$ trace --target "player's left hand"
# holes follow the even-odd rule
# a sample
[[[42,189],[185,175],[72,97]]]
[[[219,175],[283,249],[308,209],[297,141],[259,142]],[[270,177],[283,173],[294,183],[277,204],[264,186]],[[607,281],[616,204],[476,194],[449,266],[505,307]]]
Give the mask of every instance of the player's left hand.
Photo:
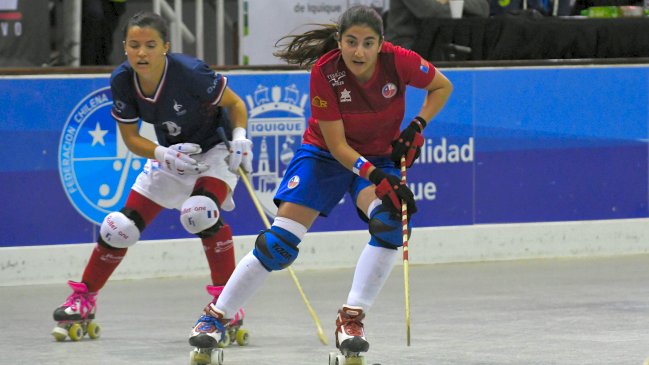
[[[245,137],[245,129],[238,127],[233,130],[233,139],[230,143],[230,154],[228,158],[228,167],[231,172],[237,174],[240,166],[246,172],[252,172],[252,161],[253,157],[252,146],[252,141]]]
[[[400,167],[401,156],[404,156],[406,161],[406,167],[410,168],[414,162],[419,157],[424,141],[424,139],[421,133],[422,131],[422,127],[421,123],[414,119],[401,133],[399,137],[392,142],[393,149],[391,155],[391,160],[395,162],[395,167]]]

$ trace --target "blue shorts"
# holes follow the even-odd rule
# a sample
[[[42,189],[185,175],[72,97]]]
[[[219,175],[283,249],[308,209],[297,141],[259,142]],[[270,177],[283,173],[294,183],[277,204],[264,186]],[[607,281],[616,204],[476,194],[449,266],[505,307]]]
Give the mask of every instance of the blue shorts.
[[[359,192],[373,183],[359,176],[343,166],[328,152],[311,145],[304,144],[297,151],[290,163],[274,198],[275,204],[279,206],[280,202],[285,201],[308,207],[320,212],[320,216],[327,216],[348,191],[355,205]],[[387,173],[399,176],[400,172],[388,157],[365,157],[373,164]]]

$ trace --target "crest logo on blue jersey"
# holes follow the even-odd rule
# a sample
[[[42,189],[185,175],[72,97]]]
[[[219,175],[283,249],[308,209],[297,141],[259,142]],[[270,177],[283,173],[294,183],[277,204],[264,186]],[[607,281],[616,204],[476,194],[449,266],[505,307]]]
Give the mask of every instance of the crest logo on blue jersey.
[[[109,86],[94,91],[83,98],[70,113],[64,125],[59,145],[58,158],[59,173],[64,190],[73,207],[85,218],[99,226],[106,215],[121,208],[125,202],[131,186],[146,160],[131,153],[123,142],[116,124],[110,113],[113,102]],[[151,131],[146,134],[155,136],[151,126]]]
[[[285,171],[300,143],[306,126],[305,107],[309,100],[308,93],[303,93],[298,90],[295,83],[283,86],[272,86],[258,85],[252,94],[246,95],[245,99],[249,109],[248,129],[247,134],[253,142],[255,160],[253,164],[253,171],[250,175],[251,182],[266,213],[272,216],[276,216],[277,208],[273,202],[273,198],[284,175]]]

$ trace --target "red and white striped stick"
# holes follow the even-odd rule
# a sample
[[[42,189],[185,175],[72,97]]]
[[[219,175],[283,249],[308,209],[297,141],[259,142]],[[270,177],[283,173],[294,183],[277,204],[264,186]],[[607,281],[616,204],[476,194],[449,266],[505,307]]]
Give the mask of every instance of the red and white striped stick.
[[[402,222],[403,252],[404,283],[405,299],[406,329],[407,346],[410,346],[410,311],[409,288],[409,266],[408,243],[408,223],[407,204],[402,200]],[[405,156],[402,156],[400,161],[401,179],[402,184],[406,184],[406,163]]]

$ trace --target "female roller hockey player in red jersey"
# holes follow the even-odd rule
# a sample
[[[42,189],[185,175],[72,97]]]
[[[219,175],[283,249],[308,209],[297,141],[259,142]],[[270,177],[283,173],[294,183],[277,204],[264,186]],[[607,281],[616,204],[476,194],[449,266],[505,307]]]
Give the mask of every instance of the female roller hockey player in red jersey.
[[[168,26],[161,16],[148,12],[140,12],[129,19],[124,32],[124,49],[127,60],[115,69],[110,80],[113,101],[112,115],[117,122],[123,140],[130,152],[149,159],[133,186],[124,207],[119,211],[108,214],[100,227],[100,236],[79,282],[68,282],[73,292],[62,305],[53,312],[58,325],[52,332],[57,340],[64,340],[68,335],[76,341],[86,333],[92,338],[99,337],[98,327],[91,321],[95,318],[97,294],[126,255],[127,249],[138,241],[142,230],[149,225],[163,208],[179,210],[181,223],[186,230],[200,237],[211,273],[211,285],[207,286],[207,292],[216,299],[234,269],[235,260],[231,229],[220,216],[219,210],[233,210],[232,193],[238,178],[236,174],[240,167],[250,172],[252,158],[251,141],[246,138],[247,111],[244,101],[227,86],[227,77],[215,72],[203,61],[180,54],[169,53]],[[154,125],[158,144],[140,135],[138,124],[140,120]],[[230,152],[217,133],[219,126],[231,133]],[[232,317],[239,325],[244,313],[238,310]]]
[[[370,348],[364,330],[363,319],[381,290],[395,263],[402,240],[401,203],[406,202],[408,213],[413,214],[416,210],[413,194],[406,185],[400,183],[398,164],[404,155],[408,168],[418,156],[423,140],[422,132],[426,125],[444,106],[452,90],[452,84],[439,70],[415,53],[384,41],[382,18],[370,7],[356,6],[343,12],[339,24],[316,29],[300,35],[288,37],[290,41],[284,50],[275,54],[290,63],[312,68],[310,77],[311,117],[303,137],[303,143],[290,163],[275,197],[279,210],[271,228],[263,231],[257,237],[254,250],[245,256],[238,265],[217,301],[206,306],[204,320],[213,324],[193,333],[190,342],[198,343],[210,337],[218,338],[225,324],[256,291],[271,272],[288,267],[298,256],[298,246],[308,229],[319,215],[327,216],[348,191],[361,217],[368,225],[371,239],[360,256],[347,300],[338,311],[335,334],[336,345],[344,355],[357,356]],[[405,93],[407,85],[427,90],[427,94],[419,113],[404,130],[399,131],[405,112]]]

